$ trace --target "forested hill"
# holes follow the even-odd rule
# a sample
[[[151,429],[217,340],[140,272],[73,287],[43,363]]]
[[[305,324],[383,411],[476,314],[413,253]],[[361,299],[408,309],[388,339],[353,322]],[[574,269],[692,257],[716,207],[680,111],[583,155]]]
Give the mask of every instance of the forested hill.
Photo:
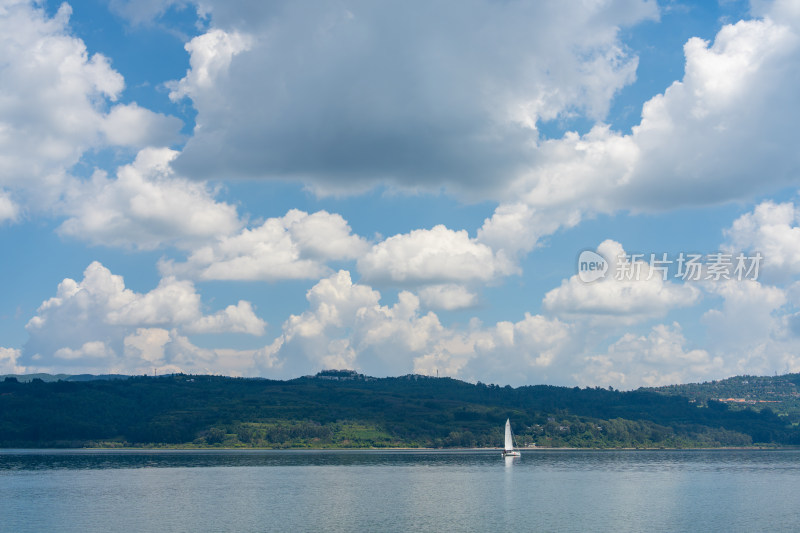
[[[748,407],[758,410],[767,407],[779,414],[785,415],[796,421],[800,420],[800,374],[795,373],[778,376],[737,376],[721,380],[707,382],[665,386],[647,389],[641,389],[669,395],[686,397],[702,405],[707,405],[708,401],[719,401],[734,407]]]
[[[0,382],[0,447],[113,446],[337,447],[490,447],[502,445],[502,424],[510,417],[519,446],[635,447],[738,446],[756,444],[800,445],[800,432],[790,416],[779,416],[771,410],[734,409],[714,400],[701,405],[684,397],[643,390],[626,392],[597,388],[572,388],[549,386],[504,387],[413,375],[394,378],[371,378],[348,371],[326,371],[315,376],[286,381],[183,375],[78,381],[46,381],[38,379],[25,383],[10,377]]]

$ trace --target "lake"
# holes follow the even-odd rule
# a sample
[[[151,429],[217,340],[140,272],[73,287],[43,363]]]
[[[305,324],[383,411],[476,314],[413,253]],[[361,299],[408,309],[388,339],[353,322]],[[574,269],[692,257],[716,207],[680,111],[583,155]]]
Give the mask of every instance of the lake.
[[[0,531],[73,531],[78,532],[123,531],[372,531],[636,531],[698,531],[713,532],[792,531],[800,528],[800,450],[748,450],[593,451],[541,450],[523,451],[520,459],[502,459],[498,451],[221,451],[0,450]]]

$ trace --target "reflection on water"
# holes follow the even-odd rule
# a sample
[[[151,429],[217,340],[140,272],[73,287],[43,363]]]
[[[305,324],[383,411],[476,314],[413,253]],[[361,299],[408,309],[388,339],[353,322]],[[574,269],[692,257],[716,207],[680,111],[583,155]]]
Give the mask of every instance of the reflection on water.
[[[520,460],[521,456],[511,456],[503,455],[504,460],[506,465],[511,465]]]
[[[522,458],[501,458],[499,451],[157,451],[74,450],[46,451],[0,450],[0,531],[165,531],[410,531],[485,531],[505,528],[548,531],[721,531],[794,530],[795,526],[795,495],[800,486],[800,452],[744,450],[692,451],[581,451],[541,449],[523,452]]]

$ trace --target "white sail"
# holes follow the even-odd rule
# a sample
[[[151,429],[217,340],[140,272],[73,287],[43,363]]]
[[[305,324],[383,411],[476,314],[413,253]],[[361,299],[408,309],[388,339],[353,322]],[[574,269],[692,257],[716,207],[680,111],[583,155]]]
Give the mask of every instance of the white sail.
[[[505,429],[504,450],[502,454],[505,457],[520,457],[520,452],[514,449],[514,443],[513,434],[511,430],[510,419],[507,419]]]

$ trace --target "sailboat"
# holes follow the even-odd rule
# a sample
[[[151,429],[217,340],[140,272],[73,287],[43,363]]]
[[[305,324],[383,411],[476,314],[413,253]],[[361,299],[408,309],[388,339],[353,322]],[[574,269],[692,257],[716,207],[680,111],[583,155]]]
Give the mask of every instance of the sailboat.
[[[502,453],[503,457],[520,457],[520,452],[515,449],[513,436],[510,423],[510,419],[507,419],[505,426],[505,433],[504,450]]]

